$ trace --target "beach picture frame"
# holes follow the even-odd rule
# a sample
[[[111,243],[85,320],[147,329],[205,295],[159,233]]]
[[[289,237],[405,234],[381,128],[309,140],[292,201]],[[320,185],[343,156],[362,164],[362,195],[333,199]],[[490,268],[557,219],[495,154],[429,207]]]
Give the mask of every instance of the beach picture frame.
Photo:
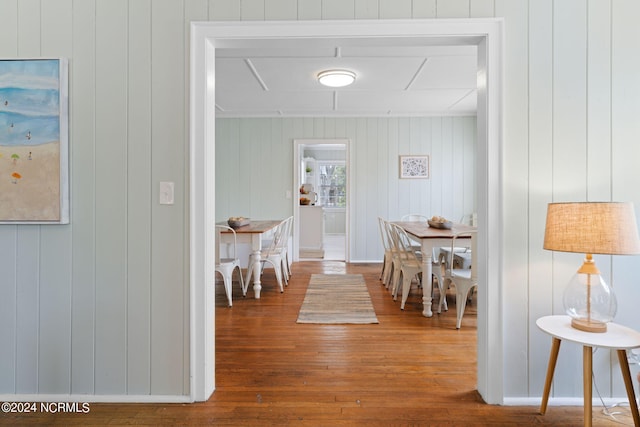
[[[69,171],[68,158],[69,154],[68,109],[68,62],[66,58],[38,58],[34,59],[0,59],[0,224],[69,224]]]
[[[429,179],[429,155],[399,155],[400,165],[400,179],[406,179],[410,178],[419,179]]]

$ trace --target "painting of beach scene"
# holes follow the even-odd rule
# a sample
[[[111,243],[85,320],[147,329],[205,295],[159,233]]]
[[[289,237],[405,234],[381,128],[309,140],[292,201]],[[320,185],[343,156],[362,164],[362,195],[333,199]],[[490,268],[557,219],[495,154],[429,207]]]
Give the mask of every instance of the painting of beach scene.
[[[68,140],[67,63],[62,59],[30,59],[26,60],[0,60],[0,223],[68,223]]]

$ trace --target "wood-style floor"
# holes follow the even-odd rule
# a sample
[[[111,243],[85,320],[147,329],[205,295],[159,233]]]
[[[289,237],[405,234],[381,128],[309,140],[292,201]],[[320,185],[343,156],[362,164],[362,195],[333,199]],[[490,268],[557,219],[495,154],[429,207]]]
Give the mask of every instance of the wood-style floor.
[[[216,391],[207,402],[191,404],[90,404],[89,414],[26,414],[22,416],[0,415],[1,425],[154,425],[273,426],[526,426],[532,425],[582,426],[582,407],[550,407],[544,417],[538,413],[538,407],[505,407],[484,404],[476,390],[476,299],[467,306],[461,330],[455,330],[455,299],[452,291],[447,296],[451,308],[448,312],[429,318],[422,317],[421,291],[414,287],[403,312],[379,280],[380,265],[309,261],[294,264],[294,273],[283,295],[277,292],[272,271],[264,271],[262,298],[255,301],[251,287],[247,298],[242,298],[238,285],[234,289],[234,306],[227,307],[221,282],[216,287]],[[370,325],[313,325],[295,323],[311,273],[360,273],[365,277],[379,323]],[[619,425],[600,413],[601,408],[594,407],[594,425]]]

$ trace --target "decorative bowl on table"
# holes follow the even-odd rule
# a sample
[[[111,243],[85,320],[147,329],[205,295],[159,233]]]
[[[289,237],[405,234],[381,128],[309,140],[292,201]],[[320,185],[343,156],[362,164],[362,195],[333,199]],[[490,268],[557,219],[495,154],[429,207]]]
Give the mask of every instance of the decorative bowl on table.
[[[430,227],[441,229],[451,229],[453,224],[453,222],[445,219],[446,218],[440,217],[431,217],[433,218],[427,220],[428,223]]]
[[[250,223],[250,219],[249,218],[241,217],[230,217],[227,222],[230,227],[235,228],[241,227],[249,224]]]

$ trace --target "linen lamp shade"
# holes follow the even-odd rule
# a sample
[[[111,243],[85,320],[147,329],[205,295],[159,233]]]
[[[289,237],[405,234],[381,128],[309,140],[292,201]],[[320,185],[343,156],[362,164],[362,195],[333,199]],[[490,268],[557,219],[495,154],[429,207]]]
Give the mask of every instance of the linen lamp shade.
[[[563,300],[565,310],[572,319],[572,327],[589,332],[606,332],[606,323],[614,318],[617,308],[617,303],[613,290],[604,282],[591,254],[624,255],[640,254],[640,243],[633,204],[624,202],[569,202],[567,203],[552,203],[548,205],[544,242],[544,249],[555,251],[582,253],[586,254],[584,262],[565,290]]]

